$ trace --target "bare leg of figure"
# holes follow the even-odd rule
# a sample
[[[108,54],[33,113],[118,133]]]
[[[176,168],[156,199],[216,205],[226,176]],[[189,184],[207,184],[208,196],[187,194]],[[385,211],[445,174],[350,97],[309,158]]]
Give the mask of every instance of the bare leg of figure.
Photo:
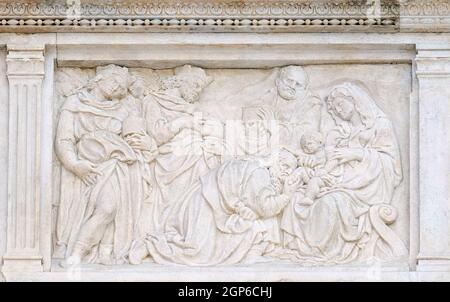
[[[79,264],[84,256],[96,245],[102,240],[108,227],[114,219],[116,214],[116,199],[115,194],[118,186],[114,187],[110,181],[103,189],[99,196],[97,205],[92,215],[81,228],[78,238],[71,255],[66,261],[64,266],[73,266]]]
[[[105,265],[110,265],[114,264],[113,253],[114,230],[114,224],[112,221],[108,226],[102,239],[99,246],[99,252],[98,263]]]
[[[310,205],[313,204],[315,198],[319,192],[321,187],[323,186],[323,184],[322,180],[318,177],[312,177],[308,183],[305,194],[305,198],[302,200],[302,204],[306,205]]]

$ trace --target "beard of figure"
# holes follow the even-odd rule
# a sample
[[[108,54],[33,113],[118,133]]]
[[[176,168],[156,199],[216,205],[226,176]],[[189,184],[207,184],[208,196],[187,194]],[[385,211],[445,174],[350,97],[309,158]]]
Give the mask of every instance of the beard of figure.
[[[99,86],[99,89],[101,93],[106,100],[110,100],[110,101],[114,100],[118,100],[122,99],[126,96],[127,90],[124,88],[120,86],[114,87],[110,87],[106,86],[106,87]]]
[[[294,100],[296,99],[301,100],[305,98],[306,94],[306,90],[304,89],[296,89],[287,85],[283,83],[284,82],[280,80],[278,81],[277,82],[277,90],[279,95],[284,99],[288,101]]]
[[[198,101],[199,97],[199,92],[191,85],[184,83],[179,87],[182,98],[186,100],[187,102],[192,103]]]
[[[121,87],[117,87],[111,94],[111,99],[123,99],[126,95],[126,91],[125,89]]]

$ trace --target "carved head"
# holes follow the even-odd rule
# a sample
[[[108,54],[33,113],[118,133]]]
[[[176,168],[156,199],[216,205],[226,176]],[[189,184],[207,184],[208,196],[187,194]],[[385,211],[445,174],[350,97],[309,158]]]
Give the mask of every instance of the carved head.
[[[143,99],[146,95],[146,90],[147,90],[146,86],[146,82],[144,78],[140,76],[132,76],[131,78],[130,76],[130,81],[129,90],[133,97],[137,98],[138,99]]]
[[[128,87],[129,76],[127,67],[122,67],[112,64],[105,66],[97,67],[95,77],[89,82],[88,87],[89,90],[97,89],[103,96],[106,100],[121,99],[125,97],[127,93]]]
[[[350,122],[353,116],[357,115],[358,119],[362,122],[364,126],[368,128],[372,126],[375,120],[379,117],[385,117],[384,113],[376,104],[374,100],[371,96],[368,89],[363,84],[356,81],[349,81],[333,87],[327,98],[327,107],[329,112],[338,124],[343,121]]]
[[[338,87],[331,92],[328,98],[329,107],[336,116],[345,121],[350,121],[355,111],[355,101],[350,92],[346,88],[342,87]]]
[[[277,90],[279,95],[286,100],[301,100],[305,97],[308,90],[309,83],[309,79],[307,74],[301,66],[295,66],[291,65],[280,69],[280,73],[276,81]]]
[[[278,158],[269,168],[269,170],[272,180],[276,186],[284,183],[284,181],[297,167],[297,160],[296,156],[287,150],[283,149],[278,153]]]
[[[320,150],[323,144],[323,137],[321,133],[316,131],[309,131],[311,132],[304,133],[301,137],[300,141],[300,145],[303,151],[307,154],[313,154]]]
[[[208,86],[213,80],[213,78],[207,75],[203,69],[189,65],[186,65],[175,68],[175,76],[171,79],[175,82],[175,86],[178,88],[183,99],[190,103],[193,103],[199,100],[200,95],[204,88]]]

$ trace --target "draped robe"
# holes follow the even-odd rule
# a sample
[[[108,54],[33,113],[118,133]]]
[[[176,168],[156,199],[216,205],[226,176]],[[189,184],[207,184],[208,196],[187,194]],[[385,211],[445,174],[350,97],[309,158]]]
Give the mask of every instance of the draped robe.
[[[140,189],[141,178],[138,167],[132,164],[137,160],[135,152],[131,148],[121,137],[122,122],[129,115],[129,109],[121,102],[96,100],[88,91],[83,90],[67,98],[62,107],[55,142],[57,155],[63,163],[63,168],[61,172],[61,189],[56,230],[56,239],[58,244],[66,246],[65,257],[70,256],[74,245],[78,238],[79,231],[82,226],[91,216],[99,199],[110,199],[115,203],[116,213],[113,223],[109,226],[107,231],[113,231],[113,256],[117,259],[124,259],[135,236],[136,222],[140,210],[141,190],[131,188],[131,183]],[[101,174],[93,185],[87,185],[66,166],[74,163],[79,160],[88,160],[96,165]],[[96,246],[88,257],[89,262],[95,261],[97,252]]]
[[[155,188],[152,193],[152,203],[147,211],[147,232],[153,232],[158,231],[167,219],[169,206],[182,197],[200,177],[219,164],[219,157],[205,150],[204,145],[205,141],[200,132],[192,129],[183,129],[175,135],[171,130],[171,123],[179,118],[193,116],[195,106],[178,96],[167,93],[151,93],[144,100],[144,114],[147,124],[147,130],[155,139],[159,147],[160,152],[152,166]]]
[[[271,182],[268,169],[253,161],[231,160],[214,169],[204,176],[185,194],[185,198],[174,203],[170,210],[169,217],[161,233],[152,233],[147,237],[146,244],[151,256],[157,263],[166,264],[176,263],[180,264],[204,266],[211,265],[229,265],[238,263],[244,259],[253,246],[263,241],[275,243],[280,243],[279,228],[277,217],[289,200],[288,196],[279,194]],[[236,210],[239,205],[244,205],[253,211],[256,215],[256,219],[247,220],[240,216]],[[174,236],[180,239],[173,240]]]
[[[361,129],[353,129],[349,135],[341,136],[341,141],[346,147],[361,148],[363,152],[363,157],[361,161],[352,161],[344,164],[344,171],[342,177],[338,183],[330,188],[324,188],[319,194],[313,205],[307,206],[298,205],[295,201],[302,197],[302,192],[293,198],[289,206],[285,209],[281,222],[281,226],[284,237],[284,246],[295,251],[298,259],[320,263],[344,263],[358,259],[368,258],[380,253],[392,256],[392,251],[386,243],[388,238],[394,238],[392,245],[402,246],[400,239],[388,228],[379,227],[369,214],[371,207],[390,203],[395,189],[402,179],[402,171],[398,145],[391,122],[383,114],[375,118],[372,126]],[[400,247],[401,252],[405,251],[404,247]]]

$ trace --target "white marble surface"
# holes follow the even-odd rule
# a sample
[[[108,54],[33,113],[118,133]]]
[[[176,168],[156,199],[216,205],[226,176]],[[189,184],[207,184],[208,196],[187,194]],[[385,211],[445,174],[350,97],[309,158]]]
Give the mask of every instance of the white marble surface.
[[[0,178],[0,200],[3,200],[0,204],[0,251],[0,255],[4,256],[3,255],[6,249],[6,229],[7,225],[6,221],[7,213],[7,178],[5,173],[3,172]],[[1,130],[0,141],[2,146],[7,146],[8,120],[8,84],[5,76],[2,76],[1,79],[0,90],[2,94],[1,99],[1,107],[0,112]],[[0,153],[0,171],[7,171],[8,163],[8,148],[2,147]],[[0,60],[1,71],[4,75],[6,72],[6,61],[5,63],[6,52],[2,52]]]
[[[282,281],[382,280],[395,281],[441,281],[450,279],[449,169],[450,147],[449,126],[450,36],[443,21],[447,16],[421,28],[407,15],[412,13],[403,6],[400,30],[386,26],[347,32],[344,26],[325,26],[318,32],[305,25],[287,25],[284,30],[278,25],[271,29],[272,33],[243,29],[236,33],[212,32],[217,25],[193,25],[193,33],[171,32],[174,27],[154,32],[134,28],[132,33],[114,33],[108,24],[92,33],[66,32],[53,24],[42,28],[47,33],[33,33],[34,27],[8,24],[13,31],[27,30],[30,34],[0,33],[0,45],[6,46],[0,57],[0,143],[11,148],[15,133],[8,123],[18,121],[9,115],[15,83],[38,84],[42,94],[20,99],[19,106],[41,103],[43,115],[38,115],[41,141],[37,152],[18,143],[19,151],[37,162],[38,178],[14,178],[14,168],[9,172],[10,178],[23,184],[24,200],[14,198],[14,188],[8,196],[8,148],[0,149],[0,253],[3,275],[9,281],[70,281],[74,278],[84,281],[142,281],[213,280]],[[346,83],[367,88],[366,103],[377,116],[385,115],[392,125],[361,137],[357,144],[387,134],[396,138],[401,166],[401,178],[389,178],[393,170],[383,164],[383,176],[376,192],[393,189],[393,197],[379,202],[391,204],[397,211],[392,224],[384,226],[380,234],[390,243],[384,251],[398,251],[406,248],[407,252],[399,258],[387,256],[378,250],[365,259],[357,246],[356,258],[349,256],[343,264],[334,265],[332,255],[328,261],[305,259],[305,253],[317,257],[320,253],[316,250],[306,252],[309,248],[292,245],[288,254],[281,218],[291,209],[285,205],[276,213],[258,212],[258,203],[236,203],[235,218],[249,220],[255,241],[232,245],[238,234],[226,239],[205,231],[191,222],[207,222],[201,198],[168,198],[175,213],[183,203],[191,210],[178,225],[171,222],[179,213],[164,216],[150,206],[157,198],[145,199],[138,189],[142,177],[137,177],[138,182],[123,181],[137,197],[130,201],[146,200],[139,219],[129,220],[109,232],[98,227],[90,231],[84,225],[93,215],[83,214],[78,225],[60,225],[61,193],[70,191],[67,180],[81,183],[81,177],[61,173],[61,156],[53,151],[60,141],[56,136],[58,124],[69,125],[66,121],[61,122],[61,108],[73,113],[94,110],[97,115],[105,115],[105,110],[63,104],[76,87],[94,94],[93,101],[107,99],[110,93],[85,86],[96,74],[95,67],[108,65],[127,66],[129,74],[145,76],[147,90],[158,95],[151,101],[137,97],[136,103],[146,105],[151,112],[163,97],[182,102],[193,98],[196,112],[203,112],[202,120],[238,121],[256,115],[251,109],[243,116],[242,107],[268,105],[282,116],[274,120],[289,122],[281,107],[269,104],[277,94],[276,80],[282,67],[290,65],[302,66],[310,81],[305,96],[301,92],[296,98],[299,103],[317,99],[322,104],[320,130],[325,136],[336,123],[326,109],[326,99],[337,85]],[[205,257],[191,257],[189,247],[179,247],[175,257],[169,257],[151,238],[165,236],[171,249],[182,243],[198,244],[198,239],[179,229],[178,236],[170,232],[170,226],[185,225],[193,234],[234,248],[238,256],[229,262]],[[58,229],[65,229],[74,234],[70,240],[75,246],[83,237],[78,231],[84,228],[85,238],[113,233],[112,251],[107,245],[100,258],[66,251],[57,254]],[[213,178],[212,166],[222,166],[225,172],[231,160],[229,156],[190,178],[177,177],[178,184],[158,190],[196,189],[195,179],[204,174]],[[142,225],[138,237],[144,235],[145,249],[127,247],[119,254],[114,247],[129,244],[123,232],[127,227],[132,237],[136,235],[135,223]],[[279,259],[261,263],[259,256],[268,257],[273,242],[279,258],[299,252],[303,257],[281,264]],[[327,233],[313,224],[321,219],[320,212],[301,225],[317,240]],[[209,182],[198,190],[211,193],[218,184],[234,191],[232,172],[221,181]],[[133,147],[143,144],[150,150],[164,145],[147,127],[146,132],[156,143],[138,139],[124,142]],[[291,204],[306,202],[286,187],[276,193],[281,203],[287,194]],[[264,215],[273,220],[272,229],[281,232],[280,242],[274,239],[277,232],[262,231],[259,222]],[[122,84],[125,90],[120,96],[130,99],[133,89],[123,74],[111,88]],[[107,113],[120,123],[107,129],[122,137],[124,117],[118,113]],[[149,157],[144,153],[141,169],[153,171],[155,160],[164,163],[164,157]],[[374,226],[376,215],[364,222],[359,216],[355,216],[362,226]],[[202,142],[218,134],[201,128]],[[290,149],[301,150],[291,142],[300,140],[301,134],[296,134],[287,144]],[[372,165],[365,173],[355,173],[358,181],[376,170]],[[263,175],[274,173],[274,164],[259,170]],[[102,198],[93,198],[90,209],[100,208]],[[317,121],[318,116],[315,112],[311,118],[299,119],[299,123]],[[141,115],[147,123],[153,123],[154,113]],[[184,73],[173,70],[186,64],[193,66]],[[120,207],[115,209],[112,220],[126,212]],[[112,196],[111,187],[94,196]],[[38,66],[45,68],[41,86],[39,78]],[[246,173],[239,162],[233,173]],[[100,241],[90,239],[90,253]],[[130,262],[130,251],[134,252],[132,261],[135,265],[121,263],[120,259]],[[86,192],[95,187],[98,180],[93,178]],[[322,197],[308,191],[314,203]],[[221,224],[214,217],[210,222],[214,229]],[[322,246],[327,252],[336,245],[329,243]],[[206,198],[209,205],[219,202],[217,198]],[[106,87],[114,81],[109,78],[99,86]],[[321,190],[331,189],[334,184],[322,185]],[[153,188],[158,187],[154,178],[148,182]],[[368,203],[371,197],[364,195],[360,201]],[[137,119],[129,123],[136,132]],[[308,181],[303,181],[302,190],[308,190]],[[100,151],[98,145],[91,145],[91,151]],[[427,14],[420,9],[417,13],[419,18]],[[23,88],[18,95],[25,96],[28,90]],[[356,154],[354,165],[363,160]],[[28,207],[39,200],[39,208]],[[347,207],[343,202],[336,207],[341,210]],[[263,181],[252,184],[254,188],[263,185]],[[195,82],[198,86],[198,98],[194,93]],[[185,124],[175,123],[171,131]],[[306,163],[300,159],[295,169]],[[15,222],[26,221],[26,228]],[[33,199],[30,194],[38,194],[40,199]],[[120,32],[122,25],[112,24]],[[260,161],[264,156],[252,154]],[[27,115],[30,122],[37,116]],[[298,89],[307,82],[297,79],[301,85]],[[44,59],[35,65],[42,54]],[[78,157],[79,146],[74,145]],[[434,6],[440,2],[430,0]],[[101,262],[106,265],[88,263]]]

